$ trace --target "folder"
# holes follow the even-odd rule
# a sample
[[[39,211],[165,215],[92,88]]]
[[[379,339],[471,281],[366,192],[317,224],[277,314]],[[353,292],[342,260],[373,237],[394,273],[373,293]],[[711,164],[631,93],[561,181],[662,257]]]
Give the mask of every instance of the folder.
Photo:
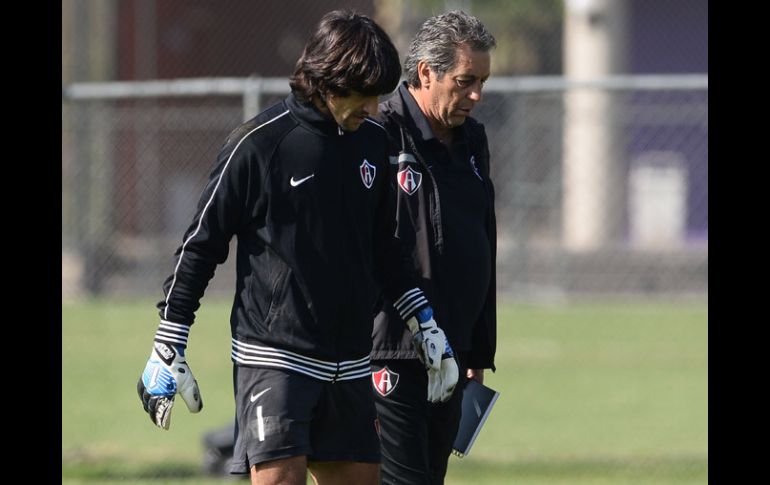
[[[468,455],[472,446],[499,396],[498,392],[474,380],[469,380],[463,390],[463,395],[461,407],[461,418],[458,431],[453,446],[452,453],[461,458]]]

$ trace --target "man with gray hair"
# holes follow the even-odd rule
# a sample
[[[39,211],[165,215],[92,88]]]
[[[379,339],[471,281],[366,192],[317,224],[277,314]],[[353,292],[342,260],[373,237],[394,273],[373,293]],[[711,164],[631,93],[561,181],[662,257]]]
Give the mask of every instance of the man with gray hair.
[[[384,299],[379,306],[373,331],[372,378],[381,433],[382,483],[417,484],[443,484],[448,460],[459,425],[463,385],[471,378],[482,383],[484,369],[495,369],[496,327],[495,292],[496,229],[493,185],[490,179],[489,150],[484,127],[469,115],[481,98],[483,85],[490,76],[490,52],[497,42],[478,19],[458,10],[432,17],[422,24],[411,45],[404,64],[406,78],[393,97],[380,105],[379,121],[385,126],[391,141],[390,158],[396,203],[397,237],[410,248],[420,279],[420,286],[432,303],[433,311],[455,353],[461,377],[456,390],[441,394],[439,402],[431,402],[435,387],[442,387],[441,375],[425,371],[412,342],[413,338],[389,300]]]

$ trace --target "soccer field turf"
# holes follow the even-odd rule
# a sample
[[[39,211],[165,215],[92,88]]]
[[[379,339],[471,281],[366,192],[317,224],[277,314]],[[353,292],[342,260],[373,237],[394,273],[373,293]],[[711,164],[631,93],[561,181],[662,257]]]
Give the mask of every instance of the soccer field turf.
[[[700,484],[708,482],[708,313],[706,303],[587,303],[553,306],[499,304],[497,373],[488,372],[485,383],[502,393],[468,457],[451,457],[446,484]],[[190,414],[180,399],[175,407],[170,432],[155,428],[142,409],[135,386],[148,356],[158,317],[152,301],[65,304],[62,309],[62,483],[175,483],[194,484],[223,483],[201,476],[202,434],[232,420],[233,414],[228,304],[204,300],[189,339],[188,359],[200,385],[205,408],[197,415]]]

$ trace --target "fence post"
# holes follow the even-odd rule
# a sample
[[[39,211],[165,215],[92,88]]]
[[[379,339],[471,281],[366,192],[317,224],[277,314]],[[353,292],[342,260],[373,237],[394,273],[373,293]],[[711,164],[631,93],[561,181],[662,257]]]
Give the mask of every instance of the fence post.
[[[263,77],[250,77],[246,83],[243,95],[243,121],[246,121],[257,115],[261,110],[261,105],[260,101],[263,82]]]

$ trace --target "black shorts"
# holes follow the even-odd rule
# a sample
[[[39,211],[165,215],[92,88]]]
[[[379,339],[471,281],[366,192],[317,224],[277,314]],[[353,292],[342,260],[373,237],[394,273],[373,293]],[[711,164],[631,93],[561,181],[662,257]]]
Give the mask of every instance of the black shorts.
[[[382,452],[381,481],[382,485],[410,485],[443,484],[455,436],[459,427],[463,386],[466,381],[465,368],[461,368],[459,383],[448,402],[434,404],[427,401],[427,375],[424,365],[417,359],[372,361],[372,383],[381,431]]]
[[[236,405],[236,424],[234,454],[230,474],[248,474],[252,465],[272,460],[306,455],[309,461],[350,461],[372,463],[380,463],[380,444],[377,432],[376,414],[371,387],[371,380],[367,377],[333,383],[319,380],[287,370],[234,366],[234,389]]]

